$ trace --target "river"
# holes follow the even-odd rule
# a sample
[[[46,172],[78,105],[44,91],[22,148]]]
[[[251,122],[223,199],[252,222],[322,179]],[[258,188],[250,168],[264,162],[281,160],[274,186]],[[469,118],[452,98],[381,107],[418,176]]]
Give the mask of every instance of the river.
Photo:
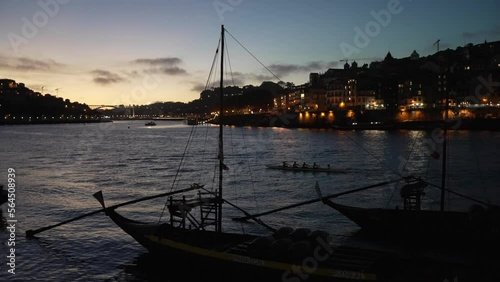
[[[156,126],[147,128],[142,121],[121,121],[112,123],[90,124],[25,125],[0,126],[0,183],[7,187],[9,167],[14,170],[15,178],[15,274],[8,273],[7,257],[11,251],[7,240],[13,236],[7,226],[0,229],[1,255],[0,280],[23,281],[152,281],[156,279],[147,266],[147,251],[117,227],[102,213],[37,234],[37,239],[26,239],[25,231],[50,225],[100,208],[99,204],[91,195],[101,189],[108,205],[122,202],[175,189],[187,188],[193,181],[211,187],[217,184],[213,174],[217,160],[216,144],[218,127],[205,125],[193,128],[180,121],[158,121]],[[259,212],[315,198],[314,186],[317,181],[325,195],[374,184],[394,178],[396,173],[406,175],[410,173],[437,185],[441,183],[441,157],[437,160],[430,157],[434,150],[441,152],[441,141],[429,131],[338,131],[332,130],[237,127],[225,127],[225,163],[228,167],[225,178],[225,198],[250,212]],[[500,188],[498,184],[500,132],[484,131],[450,131],[447,173],[447,187],[484,201],[500,204]],[[305,227],[328,231],[339,244],[359,228],[337,212],[321,204],[317,203],[261,217],[268,225],[275,226]],[[374,206],[383,207],[401,205],[395,184],[340,197],[336,201],[364,207]],[[347,173],[337,174],[294,172],[267,169],[265,164],[280,164],[285,161],[346,168]],[[119,208],[126,215],[142,221],[158,221],[165,198]],[[242,214],[227,205],[224,211],[224,230],[263,233],[267,231],[254,224],[235,223],[229,219]],[[446,209],[466,210],[471,203],[455,196],[447,195]],[[424,201],[425,208],[439,208],[439,189],[429,188]],[[2,204],[3,222],[9,219],[7,204]],[[186,147],[190,135],[193,141]]]

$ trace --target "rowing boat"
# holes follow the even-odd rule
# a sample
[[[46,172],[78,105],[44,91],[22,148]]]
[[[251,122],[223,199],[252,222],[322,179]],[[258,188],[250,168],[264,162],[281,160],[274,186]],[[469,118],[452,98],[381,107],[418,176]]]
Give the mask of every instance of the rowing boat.
[[[347,169],[342,168],[322,167],[295,167],[291,166],[275,165],[267,165],[265,166],[270,169],[285,170],[287,171],[314,172],[337,173],[346,173]]]

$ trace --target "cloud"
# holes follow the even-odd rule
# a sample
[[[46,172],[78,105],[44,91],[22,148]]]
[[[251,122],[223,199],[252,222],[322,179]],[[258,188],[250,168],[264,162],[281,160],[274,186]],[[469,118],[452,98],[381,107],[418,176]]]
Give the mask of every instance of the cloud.
[[[462,35],[463,38],[466,39],[474,38],[479,35],[477,32],[463,32]]]
[[[187,74],[186,70],[182,69],[178,67],[172,67],[168,68],[165,68],[161,69],[161,72],[168,75],[176,75]]]
[[[107,71],[106,70],[96,69],[91,72],[94,76],[93,81],[98,84],[103,85],[107,85],[124,81],[125,79],[118,75],[118,74]]]
[[[183,75],[187,74],[187,71],[179,66],[183,63],[182,59],[175,57],[168,57],[164,58],[159,58],[151,59],[143,58],[132,61],[133,64],[146,65],[148,68],[144,70],[145,72],[160,73],[173,76],[178,75]]]
[[[180,58],[174,57],[169,57],[165,58],[147,59],[138,59],[134,60],[134,63],[142,64],[157,65],[176,65],[182,63],[182,61]]]
[[[192,88],[191,90],[193,91],[200,92],[204,91],[205,89],[205,85],[203,84],[195,83]]]
[[[273,64],[268,67],[273,72],[279,77],[284,76],[295,73],[310,72],[319,72],[335,66],[339,63],[336,62],[313,61],[303,65],[295,64]]]
[[[467,39],[473,39],[477,38],[484,39],[488,39],[488,37],[496,37],[500,35],[500,24],[489,29],[483,30],[479,30],[471,32],[470,31],[461,33],[462,38]]]
[[[295,73],[312,72],[321,72],[338,65],[338,62],[311,61],[303,65],[293,64],[273,64],[267,67],[279,78],[277,78],[266,70],[266,74],[245,73],[239,72],[232,72],[230,76],[225,76],[225,86],[243,86],[249,84],[255,83],[258,85],[264,81],[271,81],[278,82],[278,80],[287,75]],[[199,83],[193,83],[192,90],[202,92],[206,86]],[[215,81],[211,81],[208,86],[209,89],[219,87],[219,80]]]
[[[51,59],[40,60],[38,59],[33,59],[26,57],[12,58],[0,56],[0,68],[12,70],[29,71],[52,71],[60,69],[65,67],[65,65],[57,62]]]

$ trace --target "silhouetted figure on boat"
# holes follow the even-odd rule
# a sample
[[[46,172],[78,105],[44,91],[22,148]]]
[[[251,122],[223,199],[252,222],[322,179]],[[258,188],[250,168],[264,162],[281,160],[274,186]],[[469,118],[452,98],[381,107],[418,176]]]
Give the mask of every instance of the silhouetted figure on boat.
[[[320,168],[314,161],[313,168],[314,169],[316,169]]]
[[[302,166],[302,168],[309,168],[309,165],[308,165],[304,162]]]
[[[288,164],[285,160],[283,163],[283,167],[288,167]]]
[[[298,168],[298,164],[294,161],[293,166],[294,168]]]

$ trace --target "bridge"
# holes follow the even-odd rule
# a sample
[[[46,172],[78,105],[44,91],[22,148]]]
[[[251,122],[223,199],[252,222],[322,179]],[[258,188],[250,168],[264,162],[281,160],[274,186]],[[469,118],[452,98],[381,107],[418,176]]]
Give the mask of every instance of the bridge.
[[[110,110],[120,108],[120,106],[116,105],[87,105],[93,110]],[[123,107],[122,105],[121,107]]]

